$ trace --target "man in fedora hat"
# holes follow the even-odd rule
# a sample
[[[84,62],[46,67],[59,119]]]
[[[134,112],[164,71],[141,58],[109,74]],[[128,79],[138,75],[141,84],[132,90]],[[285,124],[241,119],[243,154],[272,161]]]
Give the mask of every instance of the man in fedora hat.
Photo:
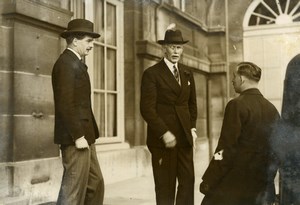
[[[98,128],[91,107],[91,87],[87,67],[81,60],[90,52],[93,47],[93,39],[101,36],[93,31],[93,23],[84,19],[74,19],[68,23],[67,30],[61,33],[61,37],[66,38],[67,46],[54,65],[52,73],[52,83],[54,95],[55,113],[55,120],[54,143],[59,144],[61,149],[64,171],[57,203],[59,205],[102,205],[104,196],[104,183],[103,178],[97,157],[94,143],[99,136]]]
[[[161,61],[144,71],[142,79],[140,109],[143,117],[147,123],[147,145],[151,153],[157,205],[174,205],[175,200],[177,205],[194,205],[194,178],[193,151],[194,141],[196,137],[196,128],[197,110],[195,84],[192,72],[183,65],[178,63],[183,52],[183,44],[188,43],[182,37],[181,31],[175,28],[175,25],[170,25],[165,34],[165,39],[157,42],[161,44],[164,56]],[[175,197],[176,189],[176,181],[178,181],[177,194]]]

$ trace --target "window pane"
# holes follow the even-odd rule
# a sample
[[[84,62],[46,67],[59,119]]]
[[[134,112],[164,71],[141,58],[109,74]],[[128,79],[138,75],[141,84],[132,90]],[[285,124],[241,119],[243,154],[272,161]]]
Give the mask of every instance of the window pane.
[[[181,0],[173,0],[174,6],[178,8],[181,8],[181,5],[180,7],[181,3]]]
[[[116,95],[112,94],[108,94],[107,99],[107,114],[108,116],[107,133],[108,131],[107,136],[110,137],[117,136],[117,120],[116,122],[117,116],[116,117],[117,109],[117,104]]]
[[[103,0],[94,0],[94,28],[95,32],[100,33],[101,37],[95,40],[102,42],[104,41],[104,35],[105,37],[104,28],[104,13]]]
[[[116,91],[116,58],[116,51],[112,49],[108,49],[107,52],[107,85],[107,89],[111,91]]]
[[[95,117],[99,130],[100,137],[104,137],[105,135],[105,101],[104,94],[102,93],[94,93],[94,113]]]
[[[107,21],[106,36],[107,44],[114,45],[116,45],[116,8],[115,6],[111,4],[107,4],[107,14],[106,12],[107,17]]]
[[[98,45],[94,45],[94,88],[97,89],[104,89],[105,78],[104,67],[104,49],[103,47]]]

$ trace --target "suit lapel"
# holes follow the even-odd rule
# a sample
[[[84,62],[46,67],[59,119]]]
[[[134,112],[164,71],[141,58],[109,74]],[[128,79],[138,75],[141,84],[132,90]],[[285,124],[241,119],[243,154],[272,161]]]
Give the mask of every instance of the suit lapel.
[[[78,66],[77,70],[79,68],[84,74],[87,79],[87,81],[89,85],[89,89],[91,90],[90,78],[89,77],[87,70],[87,65],[80,60],[73,52],[68,49],[64,49],[66,50],[64,52],[71,56],[76,64],[78,65]]]
[[[181,89],[181,87],[176,80],[174,76],[168,67],[163,60],[159,63],[161,63],[161,67],[162,69],[161,73],[162,77],[165,81],[176,94],[179,94]]]
[[[91,90],[91,85],[89,75],[87,71],[88,68],[87,65],[80,60],[78,58],[80,65],[80,69],[83,70],[84,73],[87,79],[88,84],[89,88],[90,92]]]
[[[180,92],[181,91],[178,99],[181,99],[185,93],[189,85],[189,83],[190,83],[188,78],[187,77],[187,76],[182,68],[182,66],[178,64],[178,69],[180,74],[181,84],[181,88]]]
[[[80,66],[80,67],[83,71],[88,79],[89,79],[89,76],[87,70],[88,68],[86,64],[79,60]]]
[[[78,58],[73,52],[68,49],[65,49],[64,53],[65,52],[73,58],[74,62],[76,62],[76,63],[80,69],[81,70],[84,72],[85,76],[89,79],[89,76],[87,70],[87,65],[84,63],[79,59]]]

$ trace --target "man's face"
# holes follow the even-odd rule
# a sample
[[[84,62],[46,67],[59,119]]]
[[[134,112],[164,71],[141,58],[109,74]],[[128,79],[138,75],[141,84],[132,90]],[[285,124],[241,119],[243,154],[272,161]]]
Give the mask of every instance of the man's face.
[[[232,82],[234,89],[236,93],[241,93],[241,86],[243,82],[242,79],[241,74],[240,76],[237,72],[237,70],[233,72],[233,77]]]
[[[84,56],[88,55],[89,51],[93,48],[93,43],[94,39],[93,38],[89,36],[85,36],[84,38],[80,40],[75,38],[74,40],[76,44],[76,50],[80,56],[84,57]]]
[[[163,49],[165,57],[166,58],[171,62],[175,64],[176,63],[179,61],[181,56],[183,52],[183,45],[179,44],[167,44],[163,46]]]

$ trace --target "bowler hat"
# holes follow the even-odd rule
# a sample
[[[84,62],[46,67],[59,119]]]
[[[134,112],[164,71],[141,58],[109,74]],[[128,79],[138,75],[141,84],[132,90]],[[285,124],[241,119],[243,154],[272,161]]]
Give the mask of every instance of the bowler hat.
[[[176,29],[170,29],[165,32],[165,35],[164,40],[158,40],[158,43],[162,45],[165,44],[184,44],[188,42],[188,40],[183,40],[183,38],[180,30]]]
[[[94,38],[96,38],[100,37],[100,34],[94,32],[93,29],[93,24],[91,21],[84,19],[73,19],[75,20],[71,20],[68,24],[67,30],[60,34],[61,37],[66,38],[72,34],[85,34]]]

